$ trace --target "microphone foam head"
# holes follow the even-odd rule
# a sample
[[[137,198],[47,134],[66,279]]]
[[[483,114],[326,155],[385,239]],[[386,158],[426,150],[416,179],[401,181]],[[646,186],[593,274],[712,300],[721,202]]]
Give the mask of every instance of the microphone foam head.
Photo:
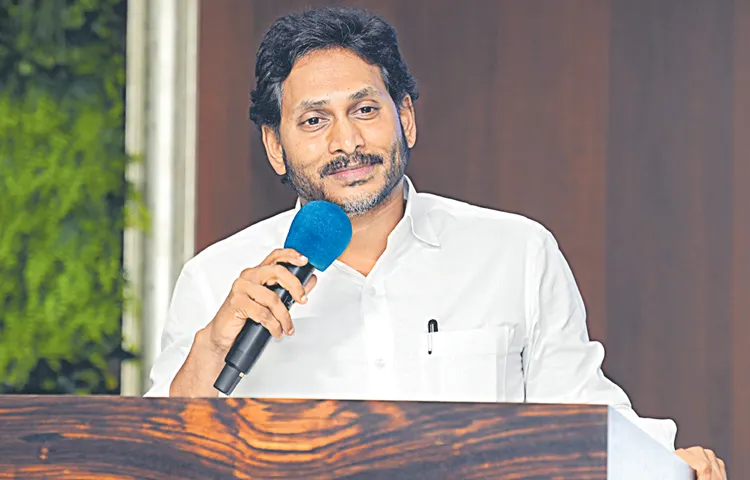
[[[352,235],[352,226],[349,218],[342,208],[330,202],[324,201],[311,201],[302,206],[295,216],[289,230],[284,247],[294,249],[309,259],[309,263],[320,271],[324,271],[343,253],[350,243]]]

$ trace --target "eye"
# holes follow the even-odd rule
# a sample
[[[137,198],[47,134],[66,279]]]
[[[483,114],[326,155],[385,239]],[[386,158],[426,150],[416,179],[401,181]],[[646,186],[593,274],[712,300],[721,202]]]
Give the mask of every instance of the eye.
[[[376,108],[372,106],[364,106],[359,109],[359,110],[361,113],[366,114],[372,113],[377,110],[376,109]]]
[[[314,126],[319,124],[320,122],[320,117],[311,117],[302,123],[310,126]]]

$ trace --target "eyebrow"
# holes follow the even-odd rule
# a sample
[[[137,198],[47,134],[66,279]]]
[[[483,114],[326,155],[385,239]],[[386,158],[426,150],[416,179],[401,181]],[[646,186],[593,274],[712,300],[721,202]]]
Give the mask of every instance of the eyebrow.
[[[299,112],[309,110],[314,110],[326,106],[330,103],[329,100],[318,100],[314,101],[310,100],[304,100],[295,108],[295,112]],[[366,86],[349,96],[349,100],[352,101],[360,100],[369,96],[378,96],[378,90],[371,86]]]
[[[360,100],[369,96],[377,96],[378,92],[373,86],[367,86],[349,96],[349,100],[353,101],[356,100]]]

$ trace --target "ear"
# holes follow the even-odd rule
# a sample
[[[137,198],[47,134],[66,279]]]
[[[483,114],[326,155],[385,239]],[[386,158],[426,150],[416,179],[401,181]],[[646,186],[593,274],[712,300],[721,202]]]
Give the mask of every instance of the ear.
[[[262,125],[261,129],[262,135],[262,139],[267,155],[268,160],[275,172],[279,175],[283,175],[286,173],[286,169],[283,158],[283,149],[279,137],[273,129],[267,125]]]
[[[409,94],[406,94],[403,99],[399,108],[399,115],[401,123],[408,146],[410,148],[414,147],[417,137],[417,133],[415,116],[415,112],[412,100]]]

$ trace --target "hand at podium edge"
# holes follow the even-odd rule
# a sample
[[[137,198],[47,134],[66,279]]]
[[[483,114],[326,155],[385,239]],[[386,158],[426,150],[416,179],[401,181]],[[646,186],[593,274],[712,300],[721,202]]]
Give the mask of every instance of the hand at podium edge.
[[[727,480],[727,476],[724,461],[717,457],[712,450],[697,446],[684,449],[678,449],[674,452],[687,463],[692,468],[696,471],[698,480]]]

